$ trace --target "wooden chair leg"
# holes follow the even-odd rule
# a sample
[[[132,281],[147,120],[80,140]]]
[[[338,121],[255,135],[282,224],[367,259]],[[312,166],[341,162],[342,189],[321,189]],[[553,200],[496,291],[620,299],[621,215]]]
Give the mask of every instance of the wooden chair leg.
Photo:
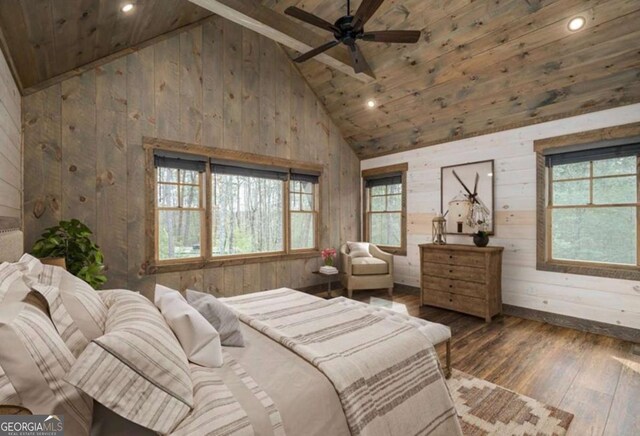
[[[450,378],[452,374],[451,363],[451,339],[450,339],[446,341],[446,363],[445,374],[445,378],[448,379]]]
[[[391,297],[393,296],[393,287],[389,287],[387,291],[388,291],[388,296]]]
[[[352,299],[353,291],[352,289],[347,289],[348,298],[351,299]]]

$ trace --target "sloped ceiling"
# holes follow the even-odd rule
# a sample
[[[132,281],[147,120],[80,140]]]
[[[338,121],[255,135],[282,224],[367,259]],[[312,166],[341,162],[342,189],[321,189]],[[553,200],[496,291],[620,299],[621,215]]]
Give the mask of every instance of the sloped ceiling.
[[[386,29],[423,29],[422,41],[413,45],[395,45],[364,42],[360,45],[376,75],[376,81],[364,83],[313,60],[298,67],[337,124],[345,138],[362,158],[385,154],[632,103],[640,101],[640,0],[386,0],[367,26],[367,30]],[[211,14],[186,0],[137,0],[135,13],[127,15],[120,12],[121,2],[114,0],[2,0],[0,4],[0,26],[4,50],[10,54],[23,91],[40,87],[84,65],[136,46],[159,35],[198,21]],[[333,22],[346,12],[346,0],[262,0],[262,4],[280,12],[293,4]],[[571,33],[567,27],[568,19],[582,15],[587,21],[585,29]],[[329,34],[308,26],[308,30],[331,39]],[[378,104],[372,110],[365,105],[370,98]],[[360,0],[353,0],[352,9],[359,7]]]
[[[157,36],[203,19],[212,13],[184,0],[3,0],[0,3],[0,25],[3,49],[10,57],[21,89],[29,94],[30,88],[47,83],[55,77],[97,60],[136,46]],[[136,5],[131,12],[125,13],[121,9],[126,2]]]
[[[359,43],[378,79],[366,85],[313,60],[302,65],[300,69],[342,131],[343,135],[362,158],[429,145],[640,101],[640,2],[636,0],[403,0],[387,0],[366,26],[367,30],[396,29],[423,29],[423,39],[416,45],[396,45],[365,42]],[[345,13],[345,1],[313,0],[264,0],[263,4],[281,11],[293,4],[332,22]],[[570,32],[567,26],[569,19],[580,15],[588,21],[585,28],[577,32]],[[377,107],[370,110],[366,105],[367,99],[375,99]],[[360,4],[360,0],[352,1],[352,10]]]

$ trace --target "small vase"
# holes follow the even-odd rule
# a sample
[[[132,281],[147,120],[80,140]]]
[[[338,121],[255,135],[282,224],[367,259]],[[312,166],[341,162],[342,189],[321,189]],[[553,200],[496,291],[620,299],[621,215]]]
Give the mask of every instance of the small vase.
[[[326,266],[333,266],[334,262],[332,257],[329,257],[325,259],[324,264]]]
[[[478,247],[485,247],[488,245],[489,241],[489,236],[485,234],[484,235],[474,234],[473,236],[473,240],[474,244]]]

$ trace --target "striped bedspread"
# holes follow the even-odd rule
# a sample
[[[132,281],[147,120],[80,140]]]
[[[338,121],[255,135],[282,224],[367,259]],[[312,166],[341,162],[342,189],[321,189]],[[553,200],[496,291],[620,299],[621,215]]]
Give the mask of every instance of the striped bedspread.
[[[349,307],[332,300],[325,300],[300,292],[285,288],[230,298],[223,300],[238,312],[241,320],[293,351],[323,372],[335,387],[352,435],[386,435],[460,435],[461,431],[453,403],[439,366],[436,351],[413,326],[384,318],[355,307]]]

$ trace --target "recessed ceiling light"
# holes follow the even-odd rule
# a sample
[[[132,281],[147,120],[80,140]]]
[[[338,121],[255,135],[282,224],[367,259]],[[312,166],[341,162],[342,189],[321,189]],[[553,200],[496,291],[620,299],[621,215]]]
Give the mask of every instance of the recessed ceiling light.
[[[569,21],[568,25],[568,29],[571,31],[577,31],[581,29],[585,26],[586,22],[585,18],[583,17],[574,17]]]
[[[376,101],[371,99],[367,101],[367,106],[370,108],[374,108],[376,105]]]
[[[124,12],[129,12],[133,9],[134,5],[131,3],[127,3],[120,9]]]

